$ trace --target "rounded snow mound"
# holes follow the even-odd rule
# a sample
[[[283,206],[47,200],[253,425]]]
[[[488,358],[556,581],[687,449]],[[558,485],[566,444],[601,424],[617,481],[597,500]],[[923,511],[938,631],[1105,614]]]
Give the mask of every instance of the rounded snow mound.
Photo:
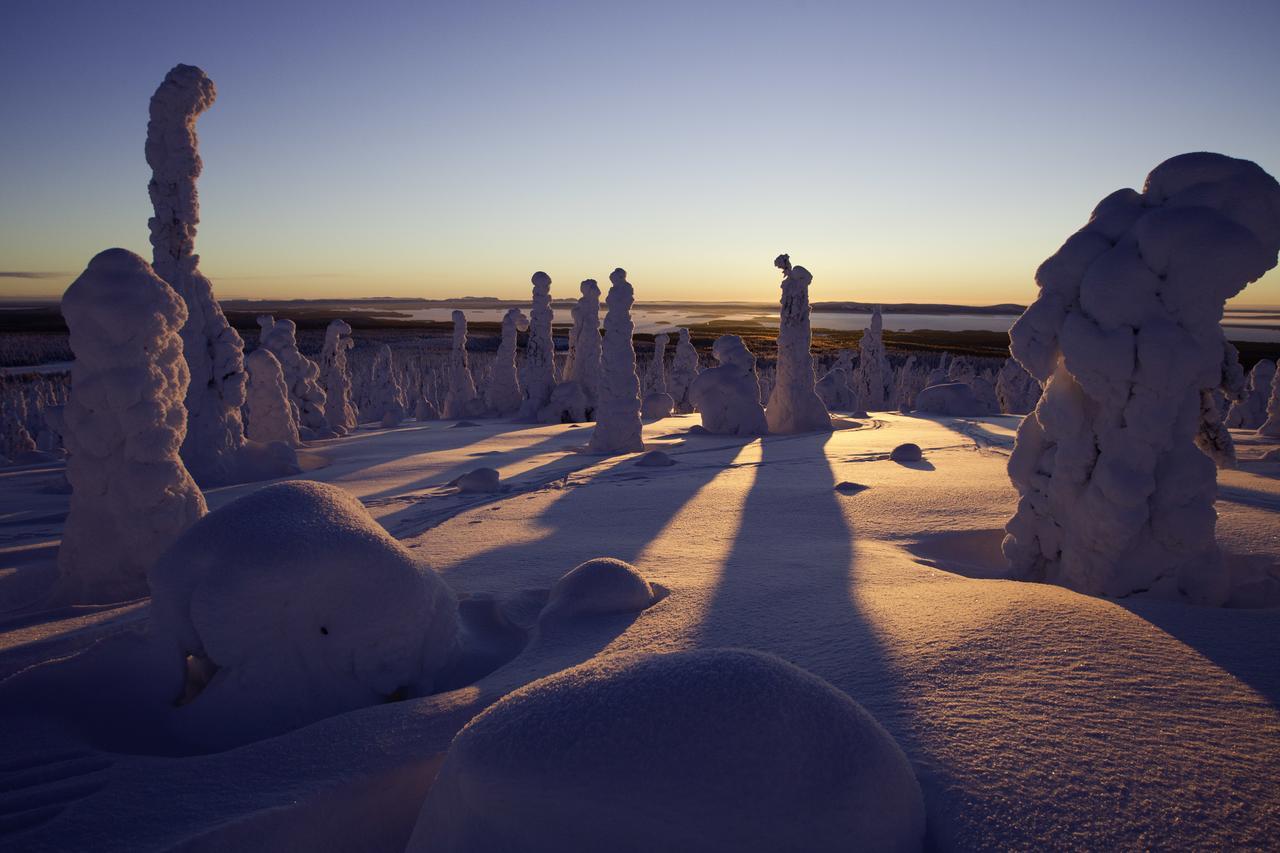
[[[645,395],[642,402],[641,417],[645,420],[651,420],[662,419],[670,416],[675,406],[675,402],[671,395],[665,392],[656,392]]]
[[[922,460],[923,455],[922,449],[916,443],[904,443],[894,447],[890,454],[890,460],[898,462],[917,462]]]
[[[500,487],[500,479],[498,470],[487,467],[480,467],[467,472],[454,480],[449,484],[457,487],[461,493],[490,493],[498,491]]]
[[[925,413],[955,416],[978,416],[987,413],[987,409],[968,383],[954,382],[930,386],[923,389],[917,394],[914,407],[916,411]]]
[[[653,586],[630,564],[614,558],[602,557],[586,561],[563,575],[551,589],[546,612],[561,615],[586,615],[637,612],[651,606],[658,596]]]
[[[687,850],[778,851],[919,850],[923,841],[925,814],[921,790],[909,762],[891,736],[861,706],[828,683],[773,656],[745,650],[712,649],[636,658],[599,658],[532,683],[510,694],[473,719],[455,738],[425,802],[408,851],[632,851]]]
[[[662,451],[654,450],[646,453],[637,458],[635,464],[640,467],[665,467],[674,465],[677,462],[670,456]]]
[[[454,653],[458,628],[458,603],[446,583],[376,523],[359,501],[338,487],[307,480],[268,485],[225,506],[198,521],[158,560],[148,576],[152,592],[152,626],[158,642],[173,647],[174,697],[179,696],[188,656],[192,658],[191,672],[213,672],[207,684],[186,685],[187,694],[200,690],[182,712],[213,740],[228,742],[276,734],[328,716],[402,696],[430,692],[434,675],[444,668]]]

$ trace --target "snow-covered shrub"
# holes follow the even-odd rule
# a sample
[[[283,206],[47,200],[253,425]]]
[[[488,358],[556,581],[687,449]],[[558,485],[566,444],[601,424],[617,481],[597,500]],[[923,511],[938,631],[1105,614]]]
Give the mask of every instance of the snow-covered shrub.
[[[768,434],[768,428],[764,409],[760,402],[760,391],[756,371],[756,359],[738,335],[723,335],[713,343],[713,355],[720,364],[697,375],[690,388],[689,398],[701,416],[702,427],[711,433],[750,436]]]
[[[1220,324],[1224,302],[1275,265],[1280,242],[1280,186],[1255,163],[1201,152],[1172,158],[1151,171],[1142,193],[1122,189],[1101,200],[1088,223],[1037,270],[1038,297],[1011,329],[1012,355],[1046,388],[1034,413],[1022,421],[1008,470],[1021,499],[1007,530],[1003,551],[1022,577],[1060,583],[1088,593],[1123,596],[1140,590],[1214,605],[1227,600],[1229,584],[1215,540],[1215,469],[1194,442],[1202,420],[1202,393],[1222,386],[1225,341]]]
[[[540,412],[548,403],[555,383],[554,366],[554,342],[552,334],[553,310],[550,292],[551,278],[544,272],[538,271],[532,277],[532,303],[525,361],[521,379],[524,399],[520,412],[521,419],[536,421]]]
[[[301,444],[293,402],[289,398],[281,365],[271,350],[262,347],[251,352],[246,360],[249,376],[249,384],[245,409],[246,413],[245,426],[247,437],[253,441],[264,442],[282,441],[296,448]]]
[[[643,451],[640,386],[636,370],[635,352],[632,338],[634,327],[630,313],[634,300],[634,289],[626,279],[626,271],[618,267],[610,275],[611,286],[606,299],[607,311],[602,359],[603,373],[599,390],[599,398],[595,412],[596,423],[589,445],[590,452],[615,454]]]
[[[267,485],[209,514],[172,545],[150,572],[153,629],[158,643],[170,652],[173,697],[181,696],[187,673],[213,673],[207,684],[185,685],[196,696],[179,711],[191,733],[212,743],[230,743],[277,734],[335,714],[405,696],[430,693],[435,678],[455,654],[458,627],[457,600],[441,578],[376,523],[359,501],[338,487],[306,480]]]
[[[226,319],[207,278],[198,270],[199,258],[194,252],[199,213],[196,183],[202,169],[195,126],[197,118],[215,102],[215,85],[200,68],[180,64],[171,69],[150,100],[145,156],[153,173],[148,189],[155,214],[149,222],[155,272],[176,291],[188,310],[182,330],[183,350],[191,380],[186,394],[187,430],[181,454],[185,464],[197,481],[207,486],[222,485],[234,479],[235,457],[244,442],[241,411],[245,398],[247,377],[243,365],[243,341]]]
[[[783,272],[780,323],[778,341],[777,379],[766,408],[766,416],[770,433],[781,434],[831,430],[830,415],[815,391],[815,376],[811,351],[810,313],[808,291],[812,276],[804,267],[792,267],[788,255],[781,255],[774,262]]]
[[[477,716],[456,736],[426,800],[407,849],[411,853],[492,850],[569,853],[592,851],[778,851],[919,850],[924,842],[925,812],[921,789],[910,764],[895,741],[866,710],[834,686],[774,656],[746,650],[713,649],[633,657],[600,657],[515,690]]]
[[[344,434],[355,429],[357,424],[357,412],[352,400],[352,383],[347,354],[354,346],[351,326],[341,319],[334,319],[326,329],[321,359],[321,366],[326,395],[324,412],[326,420],[335,431]]]
[[[64,294],[61,305],[75,358],[72,369],[72,392],[64,414],[65,440],[70,453],[65,473],[73,489],[69,512],[58,553],[59,580],[55,598],[73,602],[112,602],[146,595],[146,572],[162,551],[207,511],[203,495],[181,461],[180,450],[185,433],[188,368],[182,354],[181,330],[187,314],[182,298],[140,257],[123,249],[111,249],[96,255]]]

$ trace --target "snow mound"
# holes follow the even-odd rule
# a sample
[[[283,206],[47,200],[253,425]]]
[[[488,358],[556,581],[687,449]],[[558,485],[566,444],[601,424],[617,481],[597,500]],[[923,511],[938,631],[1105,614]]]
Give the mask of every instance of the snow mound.
[[[148,575],[152,591],[152,626],[158,643],[173,650],[173,696],[179,697],[188,654],[193,658],[192,671],[212,671],[212,678],[181,712],[193,735],[213,743],[228,744],[280,733],[335,714],[387,701],[390,696],[424,694],[454,653],[458,624],[458,602],[446,583],[378,525],[357,499],[338,487],[310,481],[294,481],[267,486],[214,511],[190,528],[159,560]]]
[[[456,486],[461,493],[490,493],[498,491],[500,487],[500,478],[497,470],[487,467],[481,467],[465,473],[451,482],[450,485]]]
[[[654,450],[646,453],[641,456],[636,460],[635,464],[640,467],[666,467],[676,464],[675,460],[663,451]]]
[[[867,489],[870,486],[849,481],[843,481],[834,486],[834,490],[843,494],[854,494]]]
[[[669,417],[675,406],[675,401],[669,393],[663,392],[655,392],[646,395],[643,399],[641,414],[643,420],[656,420]]]
[[[961,382],[952,382],[927,387],[920,391],[916,398],[915,405],[916,411],[933,414],[955,416],[977,416],[989,413],[988,409],[974,392],[969,384]]]
[[[624,851],[691,850],[774,851],[919,850],[926,817],[920,787],[902,750],[866,710],[830,684],[771,655],[741,650],[713,649],[628,659],[600,658],[540,680],[510,694],[475,718],[457,735],[420,814],[408,851]]]
[[[769,431],[764,409],[760,403],[760,388],[755,358],[738,335],[725,335],[717,338],[713,345],[713,355],[720,364],[697,375],[690,384],[688,398],[701,416],[703,431],[710,434],[753,435],[765,435]]]
[[[584,562],[561,577],[552,588],[545,613],[563,615],[609,614],[641,611],[653,604],[658,596],[653,586],[630,564],[614,558],[601,557]]]
[[[455,423],[450,427],[451,429],[476,427],[480,424],[466,420],[462,420]]]
[[[918,444],[912,443],[903,443],[893,448],[890,454],[890,460],[898,462],[917,462],[922,460],[923,454],[921,449]]]

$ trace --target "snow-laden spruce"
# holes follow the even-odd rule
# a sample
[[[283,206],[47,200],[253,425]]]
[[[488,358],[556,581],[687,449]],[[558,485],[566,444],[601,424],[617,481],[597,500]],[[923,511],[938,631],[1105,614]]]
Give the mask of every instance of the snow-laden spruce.
[[[1226,427],[1257,430],[1266,419],[1266,408],[1276,370],[1276,362],[1266,359],[1260,359],[1253,367],[1249,373],[1244,396],[1231,404],[1225,421]]]
[[[358,414],[352,398],[352,380],[347,354],[354,346],[351,326],[341,319],[335,319],[327,326],[321,357],[321,369],[325,393],[324,415],[331,428],[341,435],[356,429],[358,421]]]
[[[829,411],[842,411],[864,417],[866,413],[862,395],[858,392],[853,361],[853,351],[842,348],[829,371],[816,382],[815,390]]]
[[[524,399],[519,415],[522,419],[536,421],[541,411],[549,401],[555,384],[554,343],[552,333],[553,311],[550,291],[551,279],[545,272],[538,271],[532,275],[532,306],[530,314],[526,354],[522,376],[522,388]]]
[[[653,356],[648,366],[645,385],[647,390],[642,403],[642,418],[647,419],[660,419],[670,416],[675,406],[675,399],[668,393],[667,386],[665,359],[666,348],[669,341],[669,335],[665,333],[655,335]]]
[[[259,345],[270,350],[280,363],[288,392],[297,414],[300,434],[306,439],[332,437],[334,433],[325,416],[326,394],[320,383],[320,367],[300,352],[296,338],[296,324],[290,318],[277,321],[270,315],[261,315],[257,319],[260,329]]]
[[[429,694],[436,677],[455,654],[458,625],[457,600],[443,580],[377,524],[358,500],[339,487],[307,480],[268,485],[211,513],[173,544],[151,571],[152,623],[156,640],[169,655],[172,696],[199,691],[181,710],[184,727],[206,743],[220,745],[277,734],[328,716],[402,697]],[[207,684],[188,682],[203,672],[214,672]]]
[[[1040,384],[1014,358],[1007,358],[998,373],[995,389],[1000,412],[1006,414],[1026,414],[1032,411],[1039,399],[1042,390]]]
[[[249,377],[246,405],[246,434],[249,439],[259,442],[282,441],[296,448],[301,444],[296,418],[296,410],[290,398],[280,363],[270,349],[262,347],[251,352],[246,359]]]
[[[147,595],[146,573],[158,555],[207,511],[203,496],[179,456],[186,428],[185,398],[189,374],[180,333],[187,314],[182,298],[141,258],[123,249],[110,249],[95,256],[62,297],[61,310],[69,329],[73,360],[71,394],[64,413],[64,436],[69,455],[65,473],[72,488],[69,512],[58,551],[59,578],[55,599],[80,603],[113,602]]]
[[[780,851],[919,851],[924,840],[925,812],[921,789],[909,761],[890,734],[861,706],[833,685],[772,655],[737,649],[714,649],[631,657],[599,657],[511,692],[476,717],[455,737],[427,797],[407,849],[410,853],[514,850],[563,853],[606,851]]]
[[[196,183],[202,169],[195,126],[197,118],[215,102],[216,90],[208,76],[198,67],[179,64],[170,70],[150,101],[145,155],[152,172],[148,190],[154,213],[149,223],[155,273],[167,282],[184,302],[188,313],[182,329],[183,351],[191,378],[186,394],[187,430],[181,453],[185,464],[197,481],[207,486],[223,485],[236,479],[236,456],[244,442],[241,408],[245,400],[247,377],[244,370],[242,338],[227,321],[213,291],[211,282],[199,271],[195,243],[200,211]]]
[[[784,254],[775,259],[775,265],[783,272],[776,380],[766,408],[769,433],[782,434],[831,430],[830,415],[815,390],[815,375],[811,350],[810,312],[808,289],[813,277],[805,268],[791,265],[789,257]]]
[[[1260,435],[1271,437],[1280,437],[1280,367],[1273,374],[1266,410],[1266,419],[1257,430]]]
[[[769,432],[764,409],[760,402],[760,385],[756,370],[756,360],[739,335],[723,335],[714,342],[712,352],[719,365],[697,375],[690,387],[689,398],[700,415],[703,428],[711,433],[747,436],[765,435]]]
[[[875,306],[868,327],[864,332],[859,342],[859,359],[852,381],[866,410],[876,411],[891,408],[893,403],[893,375],[883,340],[883,320],[880,306]]]
[[[485,390],[485,404],[490,414],[499,417],[509,417],[519,413],[523,397],[517,365],[518,331],[528,328],[528,318],[517,308],[511,308],[505,314],[501,324],[501,339],[491,370],[489,382]]]
[[[675,412],[687,414],[693,412],[693,405],[689,398],[689,390],[700,369],[697,349],[692,345],[688,328],[679,328],[676,347],[669,379],[669,392],[675,402]]]
[[[1122,189],[1102,199],[1086,225],[1036,271],[1039,296],[1011,329],[1012,354],[1046,388],[1034,413],[1022,421],[1008,473],[1021,497],[1004,542],[1004,553],[1022,577],[1060,583],[1088,593],[1122,596],[1139,591],[1217,605],[1227,599],[1229,584],[1215,540],[1215,468],[1194,442],[1202,420],[1202,391],[1220,388],[1226,343],[1220,325],[1224,302],[1274,266],[1280,245],[1280,185],[1254,163],[1206,152],[1173,157],[1151,172],[1141,193]]]
[[[376,422],[387,428],[398,426],[407,416],[404,393],[396,373],[391,351],[388,345],[383,344],[378,347],[371,369],[369,395],[370,401],[366,411],[361,410],[366,420]]]
[[[1200,389],[1201,418],[1195,441],[1196,445],[1221,468],[1236,468],[1237,462],[1234,441],[1225,422],[1225,417],[1231,404],[1243,399],[1247,393],[1246,379],[1235,346],[1224,340],[1219,382],[1216,387]]]
[[[455,309],[452,313],[453,328],[449,367],[449,387],[443,406],[443,417],[447,419],[457,419],[480,416],[482,407],[477,396],[474,380],[471,373],[466,349],[467,345],[467,326],[465,313]]]
[[[634,300],[634,289],[626,279],[626,271],[618,267],[610,275],[611,286],[606,299],[607,310],[602,358],[602,375],[595,415],[596,423],[589,445],[590,452],[612,454],[643,451],[640,390],[633,339],[634,327],[630,313]]]
[[[601,291],[595,279],[586,279],[580,285],[581,295],[572,309],[573,325],[571,335],[570,357],[566,371],[567,379],[578,384],[586,398],[588,409],[594,409],[598,400],[601,371],[600,302]]]

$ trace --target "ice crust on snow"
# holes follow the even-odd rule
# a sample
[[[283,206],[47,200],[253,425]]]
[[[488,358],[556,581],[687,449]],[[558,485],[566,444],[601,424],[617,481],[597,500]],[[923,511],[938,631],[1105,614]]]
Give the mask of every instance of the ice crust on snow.
[[[711,433],[746,436],[765,435],[769,432],[764,409],[760,402],[760,388],[755,358],[738,335],[723,335],[713,343],[713,355],[720,364],[697,375],[690,387],[689,398],[700,415],[703,428]]]
[[[742,650],[712,649],[625,659],[602,657],[515,690],[475,718],[458,734],[426,799],[408,851],[617,851],[694,850],[775,851],[918,850],[923,842],[925,815],[920,785],[901,749],[873,717],[847,695],[826,682],[771,655]]]
[[[1017,512],[1008,525],[1003,551],[1021,577],[1060,583],[1087,593],[1121,596],[1140,591],[1220,605],[1229,595],[1229,583],[1215,539],[1215,473],[1213,463],[1195,447],[1205,407],[1204,394],[1222,387],[1225,342],[1220,325],[1224,302],[1275,265],[1280,242],[1280,185],[1254,163],[1205,152],[1176,156],[1152,170],[1141,193],[1125,188],[1102,199],[1089,221],[1037,270],[1038,297],[1011,329],[1011,353],[1046,388],[1034,413],[1023,420],[1009,464],[1010,477],[1021,496]]]
[[[210,513],[173,544],[150,571],[154,639],[171,657],[172,694],[180,695],[190,655],[214,675],[182,711],[190,730],[212,743],[228,743],[277,734],[338,713],[383,702],[396,695],[421,695],[431,690],[434,677],[454,656],[458,626],[457,600],[444,581],[376,523],[357,499],[337,486],[307,481],[293,481],[266,486]]]
[[[142,258],[123,249],[109,249],[95,256],[62,297],[61,310],[70,331],[70,345],[74,354],[71,393],[64,412],[64,438],[69,454],[65,473],[72,488],[69,512],[58,551],[59,576],[55,599],[77,603],[114,602],[146,595],[146,572],[161,553],[207,511],[204,498],[179,456],[186,429],[187,366],[180,332],[188,314],[181,298]]]
[[[640,390],[633,340],[634,327],[630,312],[634,301],[634,288],[627,280],[625,270],[617,268],[610,275],[611,286],[606,299],[607,309],[602,358],[602,376],[596,413],[596,425],[589,443],[589,451],[596,453],[619,454],[643,451]]]
[[[181,332],[190,380],[186,395],[187,430],[182,449],[184,463],[198,482],[208,486],[223,485],[235,479],[236,456],[244,441],[241,408],[245,400],[247,377],[244,368],[242,339],[226,319],[207,278],[198,270],[199,256],[194,253],[199,213],[197,181],[203,166],[198,150],[196,119],[214,103],[217,91],[208,76],[198,67],[180,64],[171,69],[150,100],[145,155],[153,175],[147,187],[155,215],[149,220],[154,272],[176,291],[188,310]]]
[[[780,323],[778,338],[777,376],[766,409],[769,433],[782,434],[831,430],[830,415],[815,389],[815,376],[811,350],[810,312],[808,290],[813,277],[805,268],[791,265],[788,256],[782,254],[774,262],[783,272]]]

